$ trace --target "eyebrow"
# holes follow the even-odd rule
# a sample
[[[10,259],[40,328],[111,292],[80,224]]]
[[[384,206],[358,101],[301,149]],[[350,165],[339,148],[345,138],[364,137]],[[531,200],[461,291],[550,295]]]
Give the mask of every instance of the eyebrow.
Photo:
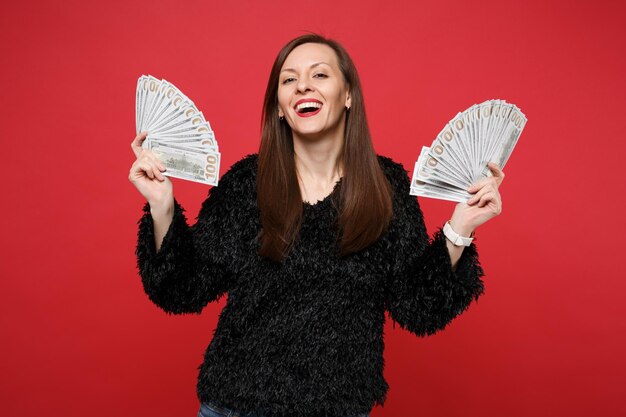
[[[311,65],[310,68],[313,68],[322,64],[326,65],[330,67],[331,66],[327,63],[323,62],[318,62]],[[282,70],[281,73],[284,72],[288,72],[286,71],[292,72],[296,72],[294,69],[290,68],[286,68]]]

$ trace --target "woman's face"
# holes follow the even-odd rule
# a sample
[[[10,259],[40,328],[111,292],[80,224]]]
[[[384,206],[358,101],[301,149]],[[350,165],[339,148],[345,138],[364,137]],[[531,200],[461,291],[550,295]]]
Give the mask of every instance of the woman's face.
[[[307,43],[297,46],[287,57],[281,69],[278,91],[279,116],[283,116],[291,128],[294,136],[318,138],[333,135],[339,132],[343,133],[345,122],[345,108],[350,106],[349,92],[338,64],[337,57],[333,49],[326,45],[314,43]]]

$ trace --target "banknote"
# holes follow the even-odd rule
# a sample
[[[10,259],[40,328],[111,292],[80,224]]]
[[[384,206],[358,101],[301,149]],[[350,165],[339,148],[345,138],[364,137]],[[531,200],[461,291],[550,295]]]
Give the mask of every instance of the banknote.
[[[414,167],[410,193],[412,195],[464,203],[473,196],[466,190],[473,184],[484,178],[492,175],[487,163],[493,162],[503,169],[512,153],[527,122],[527,118],[517,106],[500,99],[494,99],[473,105],[450,120],[435,138],[430,147],[423,146]]]
[[[221,157],[216,137],[209,122],[191,99],[170,82],[148,75],[143,75],[138,78],[136,89],[136,133],[148,131],[147,139],[142,143],[142,147],[151,150],[163,163],[166,168],[162,175],[218,186]]]
[[[466,201],[471,195],[466,191],[442,182],[433,180],[429,183],[424,182],[419,179],[417,173],[420,170],[419,165],[416,161],[414,169],[413,178],[411,185],[410,194],[417,195],[446,200],[460,202]]]
[[[184,147],[170,146],[152,141],[151,146],[151,150],[165,166],[167,170],[162,173],[169,176],[216,186],[218,182],[220,155],[218,152],[205,152]]]

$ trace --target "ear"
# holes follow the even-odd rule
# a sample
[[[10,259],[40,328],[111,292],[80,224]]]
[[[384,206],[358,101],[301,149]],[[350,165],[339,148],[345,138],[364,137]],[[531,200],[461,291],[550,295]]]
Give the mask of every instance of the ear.
[[[346,94],[346,99],[345,106],[349,108],[350,106],[351,108],[351,98],[349,93]]]
[[[279,118],[280,117],[284,117],[284,114],[280,108],[279,106],[278,111]]]

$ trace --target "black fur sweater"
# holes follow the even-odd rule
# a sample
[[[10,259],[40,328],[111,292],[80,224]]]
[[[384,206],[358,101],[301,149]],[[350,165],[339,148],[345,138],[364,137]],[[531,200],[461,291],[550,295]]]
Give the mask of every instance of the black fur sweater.
[[[220,314],[218,324],[199,370],[197,394],[200,401],[208,401],[244,412],[256,412],[268,417],[310,417],[355,415],[368,412],[376,405],[384,403],[388,386],[383,374],[383,329],[386,311],[403,328],[419,336],[430,335],[443,328],[484,292],[483,275],[474,244],[464,249],[456,271],[452,272],[450,259],[441,228],[429,242],[418,200],[409,194],[410,181],[403,166],[384,156],[379,156],[379,161],[394,190],[394,217],[386,233],[367,249],[341,260],[334,255],[335,239],[333,224],[336,214],[331,202],[341,184],[340,179],[331,195],[315,204],[303,203],[303,222],[298,242],[282,264],[274,263],[257,255],[258,244],[255,238],[260,229],[255,186],[257,155],[251,153],[237,162],[222,177],[218,187],[211,188],[194,225],[188,225],[182,208],[176,200],[174,218],[157,254],[155,250],[152,220],[148,203],[139,222],[137,260],[142,282],[149,299],[169,314],[199,313],[210,302],[228,294],[227,302]]]

